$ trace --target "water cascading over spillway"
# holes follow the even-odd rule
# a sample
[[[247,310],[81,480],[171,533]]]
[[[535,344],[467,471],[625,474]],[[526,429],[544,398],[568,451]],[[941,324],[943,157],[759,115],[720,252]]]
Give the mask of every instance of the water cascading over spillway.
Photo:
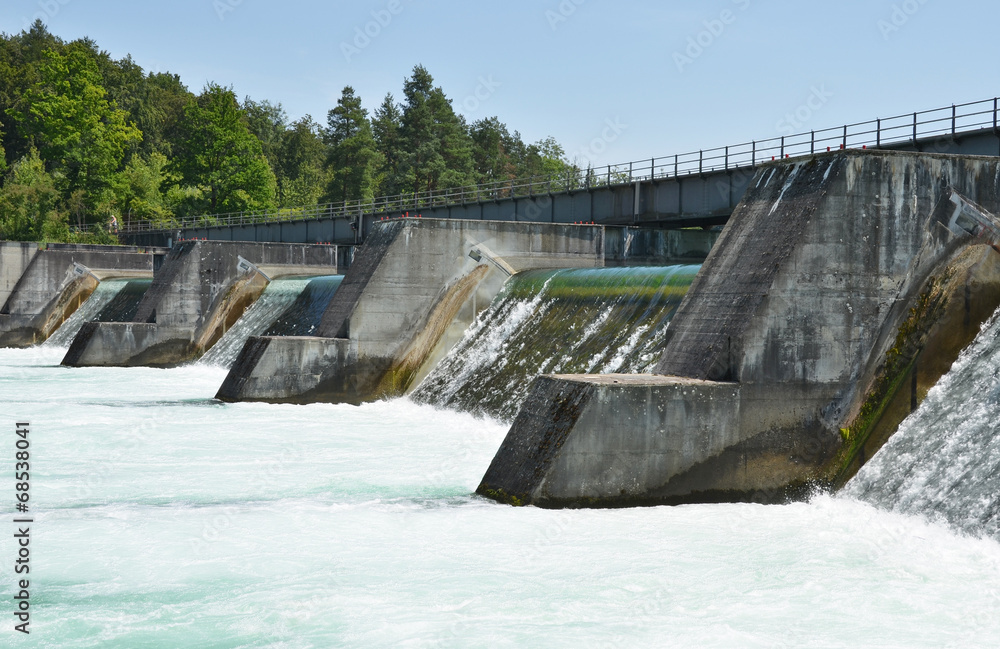
[[[270,282],[260,297],[202,358],[201,362],[228,368],[234,363],[248,338],[259,335],[309,335],[318,325],[323,313],[344,276],[328,276],[297,278],[279,278]]]
[[[56,332],[45,341],[45,345],[57,347],[68,347],[84,324],[91,321],[108,322],[126,322],[132,319],[144,294],[151,284],[152,279],[108,279],[100,282],[90,297],[60,326]]]
[[[510,278],[488,309],[479,317],[464,337],[423,381],[411,396],[416,401],[449,407],[508,421],[515,415],[534,376],[549,373],[642,373],[650,370],[659,359],[664,343],[664,332],[700,266],[684,265],[664,267],[610,268],[527,271]]]
[[[320,323],[323,314],[340,285],[344,277],[343,275],[332,275],[311,278],[292,304],[275,319],[263,335],[272,336],[305,336],[312,335]]]
[[[1000,539],[1000,432],[997,424],[1000,420],[1000,314],[999,310],[975,340],[960,356],[951,369],[931,390],[920,407],[905,420],[890,440],[847,485],[842,492],[885,509],[941,520],[960,530],[975,534],[985,533]]]

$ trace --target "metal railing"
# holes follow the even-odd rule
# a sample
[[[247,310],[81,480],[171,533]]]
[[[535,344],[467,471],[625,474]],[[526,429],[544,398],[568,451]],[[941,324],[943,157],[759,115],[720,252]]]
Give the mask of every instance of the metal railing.
[[[161,232],[171,230],[319,219],[353,219],[362,214],[401,214],[425,209],[548,194],[738,169],[752,169],[764,162],[832,150],[854,148],[881,148],[892,145],[911,144],[931,138],[953,138],[961,134],[989,130],[998,136],[998,98],[994,98],[829,128],[679,154],[585,169],[574,169],[562,175],[510,179],[467,186],[383,196],[367,201],[361,200],[252,212],[236,212],[180,218],[168,223],[137,220],[126,221],[121,229],[123,233]]]

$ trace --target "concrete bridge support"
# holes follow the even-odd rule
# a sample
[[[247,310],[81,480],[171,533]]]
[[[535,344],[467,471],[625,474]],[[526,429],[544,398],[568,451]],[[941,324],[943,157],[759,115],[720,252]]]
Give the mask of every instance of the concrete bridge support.
[[[509,275],[532,268],[601,267],[604,261],[604,231],[602,227],[501,222],[404,218],[379,223],[357,255],[341,286],[326,311],[317,337],[261,337],[249,339],[217,396],[226,401],[251,400],[298,403],[320,401],[356,403],[406,393],[461,336],[478,311],[486,308]]]
[[[708,501],[781,500],[814,483],[839,485],[873,453],[950,365],[1000,303],[1000,254],[983,240],[998,240],[1000,225],[987,211],[1000,210],[1000,166],[996,158],[850,151],[762,167],[671,322],[667,347],[654,376],[552,376],[538,378],[477,492],[505,503],[547,506],[614,506]]]
[[[101,280],[109,278],[152,277],[156,257],[166,253],[164,249],[144,249],[131,247],[62,244],[4,243],[0,249],[0,278],[7,295],[0,313],[0,347],[23,347],[43,342],[88,298]]]
[[[73,366],[169,366],[196,359],[209,349],[260,295],[271,279],[286,275],[332,274],[337,272],[337,247],[327,245],[265,244],[243,242],[221,242],[187,241],[175,245],[154,277],[153,282],[138,307],[134,322],[120,323],[89,322],[81,329],[64,358],[63,364]]]

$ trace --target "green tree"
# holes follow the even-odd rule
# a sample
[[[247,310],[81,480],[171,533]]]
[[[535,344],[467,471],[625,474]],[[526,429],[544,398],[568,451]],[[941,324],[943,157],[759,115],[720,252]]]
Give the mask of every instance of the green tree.
[[[273,208],[276,180],[263,153],[260,141],[249,131],[233,90],[211,83],[206,86],[201,95],[187,104],[179,126],[174,156],[168,168],[176,177],[172,184],[186,184],[200,189],[200,197],[193,197],[182,209],[188,213],[206,212],[212,213],[259,210]]]
[[[179,139],[179,128],[184,115],[185,106],[195,97],[181,81],[179,75],[168,73],[151,73],[144,79],[142,106],[133,117],[143,134],[142,152],[147,155],[154,153],[160,153],[168,157],[172,156],[174,144]]]
[[[45,26],[40,20],[36,20],[29,29],[17,35],[8,36],[4,35],[0,36],[0,117],[26,113],[29,107],[27,93],[40,79],[39,67],[44,57],[44,52],[49,50],[61,52],[64,46],[63,42],[48,32]],[[29,135],[12,123],[3,136],[3,145],[11,161],[18,160],[29,154],[33,147]]]
[[[486,183],[502,181],[517,177],[521,167],[519,158],[524,155],[524,147],[519,138],[509,134],[507,127],[496,116],[474,122],[470,128],[477,181]]]
[[[80,195],[85,214],[78,213],[80,222],[84,222],[86,213],[105,212],[109,202],[110,180],[121,163],[126,147],[141,140],[141,132],[126,120],[126,113],[107,99],[95,61],[85,47],[70,45],[65,50],[65,54],[47,50],[40,68],[40,79],[26,94],[26,111],[12,109],[11,113],[24,133],[37,145],[64,196]]]
[[[31,150],[26,156],[12,165],[9,175],[0,192],[0,239],[31,241],[65,241],[70,237],[65,213],[60,210],[60,195],[50,174],[44,169],[44,164],[37,151]]]
[[[327,166],[331,173],[325,200],[336,202],[346,200],[370,199],[374,196],[376,170],[379,164],[379,156],[367,112],[361,105],[361,100],[355,95],[353,87],[347,86],[343,90],[337,106],[329,111],[326,135],[327,144],[330,148]]]
[[[170,219],[172,214],[161,188],[169,179],[166,169],[169,160],[163,154],[154,152],[148,156],[134,156],[120,173],[116,175],[113,185],[115,198],[115,205],[125,224],[134,218],[162,222]]]
[[[372,122],[372,130],[381,163],[376,173],[376,183],[378,187],[378,193],[384,195],[394,195],[400,193],[399,176],[400,163],[404,155],[402,139],[400,134],[402,114],[391,93],[387,93],[382,103],[374,112]]]
[[[309,114],[292,123],[284,133],[277,172],[279,204],[282,208],[317,204],[327,188],[330,175],[325,166],[327,155],[327,148],[322,139],[321,128]]]
[[[404,190],[420,192],[473,183],[475,179],[473,167],[472,146],[464,120],[453,111],[451,104],[440,87],[434,87],[431,75],[424,67],[419,65],[414,68],[412,76],[405,81],[400,133],[405,153],[399,167],[399,183]]]
[[[280,103],[274,104],[266,100],[258,102],[246,97],[243,103],[242,108],[248,128],[260,141],[263,153],[272,169],[277,175],[284,133],[287,127],[287,115]]]

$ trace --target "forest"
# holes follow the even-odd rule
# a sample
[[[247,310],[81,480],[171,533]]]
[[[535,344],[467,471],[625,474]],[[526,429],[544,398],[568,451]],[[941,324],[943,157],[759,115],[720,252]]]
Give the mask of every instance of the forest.
[[[399,99],[388,93],[370,114],[349,84],[321,124],[309,115],[291,121],[280,102],[238,97],[232,87],[209,81],[196,95],[174,73],[145,71],[129,56],[116,60],[89,38],[64,42],[39,21],[17,35],[0,34],[0,240],[114,242],[113,225],[143,220],[166,224],[183,216],[275,210],[463,186],[528,177],[559,177],[577,169],[552,137],[528,144],[495,116],[468,123],[423,65],[416,65],[403,83]]]

